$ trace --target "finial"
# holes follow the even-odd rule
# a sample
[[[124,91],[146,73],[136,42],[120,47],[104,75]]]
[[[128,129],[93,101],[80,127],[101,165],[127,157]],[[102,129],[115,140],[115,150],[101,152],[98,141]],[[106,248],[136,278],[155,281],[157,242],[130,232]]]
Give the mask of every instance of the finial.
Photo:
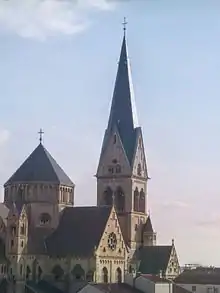
[[[148,211],[148,215],[150,218],[150,208]]]
[[[174,239],[172,239],[172,246],[174,246]]]
[[[125,36],[126,30],[126,26],[127,24],[126,17],[124,17],[124,20],[122,24],[123,26],[124,34]]]
[[[44,133],[42,129],[40,127],[40,131],[38,132],[39,136],[40,145],[42,142],[42,137]]]

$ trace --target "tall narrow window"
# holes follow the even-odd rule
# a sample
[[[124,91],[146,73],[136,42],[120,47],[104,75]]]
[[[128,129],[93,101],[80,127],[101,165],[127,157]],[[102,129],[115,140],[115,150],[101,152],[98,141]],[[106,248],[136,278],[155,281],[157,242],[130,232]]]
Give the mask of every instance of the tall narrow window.
[[[137,167],[137,175],[140,176],[142,175],[142,170],[140,162]]]
[[[116,166],[116,173],[121,173],[121,167],[118,163]]]
[[[121,187],[118,187],[116,193],[115,200],[116,210],[119,212],[123,212],[125,209],[125,196],[123,191]]]
[[[139,192],[137,186],[134,191],[134,199],[133,197],[134,205],[134,211],[138,211],[139,209]]]
[[[14,240],[11,240],[11,249],[14,245]]]
[[[111,188],[109,187],[108,186],[104,193],[104,204],[110,206],[113,204],[113,192]]]
[[[114,134],[113,139],[113,144],[116,144],[116,140],[117,140],[116,134]]]
[[[143,187],[140,192],[139,201],[139,211],[143,213],[145,212],[145,208],[146,202],[145,203],[146,199],[145,193],[143,189]]]

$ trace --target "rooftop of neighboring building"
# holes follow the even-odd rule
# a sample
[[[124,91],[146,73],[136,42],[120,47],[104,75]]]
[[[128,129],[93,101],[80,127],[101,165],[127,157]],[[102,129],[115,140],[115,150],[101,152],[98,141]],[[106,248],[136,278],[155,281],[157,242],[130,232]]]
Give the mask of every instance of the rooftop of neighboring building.
[[[171,283],[169,280],[164,278],[157,275],[147,274],[141,274],[143,275],[139,276],[147,279],[155,283],[155,284],[158,283]]]
[[[199,268],[191,269],[187,269],[182,272],[179,276],[174,279],[174,282],[177,284],[199,284],[208,285],[206,284],[215,285],[220,285],[220,268],[208,267],[197,267]]]
[[[110,293],[143,293],[143,292],[135,288],[124,283],[114,283],[110,284],[101,283],[97,284],[92,285],[97,288],[103,292]]]

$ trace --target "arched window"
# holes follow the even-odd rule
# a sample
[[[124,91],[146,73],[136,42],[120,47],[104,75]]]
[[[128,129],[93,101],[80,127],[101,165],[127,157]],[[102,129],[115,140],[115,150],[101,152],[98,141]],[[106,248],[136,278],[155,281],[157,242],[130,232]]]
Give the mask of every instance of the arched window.
[[[22,223],[20,229],[20,233],[21,235],[25,235],[25,227],[24,223]]]
[[[54,275],[54,279],[57,280],[61,279],[63,277],[64,273],[64,272],[60,265],[55,265],[52,270],[52,274]]]
[[[125,196],[123,191],[121,187],[118,187],[116,191],[115,199],[115,203],[116,209],[118,212],[123,212],[125,209]]]
[[[121,167],[118,163],[116,166],[116,173],[121,173]]]
[[[145,211],[145,200],[146,198],[145,193],[143,189],[143,187],[140,192],[139,203],[139,211],[144,213]]]
[[[26,269],[26,278],[28,281],[31,271],[31,270],[29,266],[27,266]]]
[[[42,213],[40,216],[40,223],[41,225],[45,225],[50,224],[51,220],[51,216],[47,213]]]
[[[112,189],[110,187],[106,187],[108,188],[104,191],[104,204],[110,206],[112,206],[113,200],[113,196],[112,198],[113,194]]]
[[[102,280],[103,278],[103,283],[108,283],[108,271],[106,267],[104,267],[102,271],[102,275],[103,277]]]
[[[24,190],[23,186],[19,186],[17,193],[17,199],[19,202],[24,201],[25,197],[24,199]]]
[[[140,162],[137,167],[137,175],[140,176],[142,175],[142,168]]]
[[[11,231],[11,233],[14,237],[16,234],[16,226],[15,225],[11,225],[10,229]]]
[[[121,283],[122,281],[122,272],[120,268],[118,267],[116,271],[116,281],[117,283]]]
[[[134,211],[138,211],[139,209],[139,192],[137,186],[134,191]]]
[[[72,274],[76,280],[84,280],[85,278],[85,272],[81,266],[80,264],[76,264],[73,269],[72,272]]]

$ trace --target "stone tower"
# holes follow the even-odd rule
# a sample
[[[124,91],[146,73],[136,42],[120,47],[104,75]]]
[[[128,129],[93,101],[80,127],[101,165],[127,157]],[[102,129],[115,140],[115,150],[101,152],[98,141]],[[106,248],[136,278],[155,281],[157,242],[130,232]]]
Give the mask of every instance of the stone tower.
[[[141,245],[143,240],[142,234],[143,226],[147,219],[146,208],[148,174],[141,127],[139,126],[135,106],[134,95],[131,77],[131,73],[127,51],[126,36],[124,33],[119,61],[117,74],[110,113],[107,128],[105,133],[100,158],[97,171],[97,205],[110,205],[114,204],[117,211],[122,230],[126,241],[132,252]]]
[[[24,282],[25,279],[37,279],[41,278],[42,268],[36,257],[30,258],[29,255],[34,256],[45,253],[45,248],[43,244],[41,248],[37,244],[42,237],[42,244],[44,239],[58,226],[60,213],[64,207],[68,206],[72,207],[74,204],[74,184],[56,162],[41,142],[19,168],[4,185],[4,203],[9,209],[7,220],[6,235],[6,257],[10,260],[9,275],[16,280],[16,284]],[[17,288],[16,292],[24,292]]]

